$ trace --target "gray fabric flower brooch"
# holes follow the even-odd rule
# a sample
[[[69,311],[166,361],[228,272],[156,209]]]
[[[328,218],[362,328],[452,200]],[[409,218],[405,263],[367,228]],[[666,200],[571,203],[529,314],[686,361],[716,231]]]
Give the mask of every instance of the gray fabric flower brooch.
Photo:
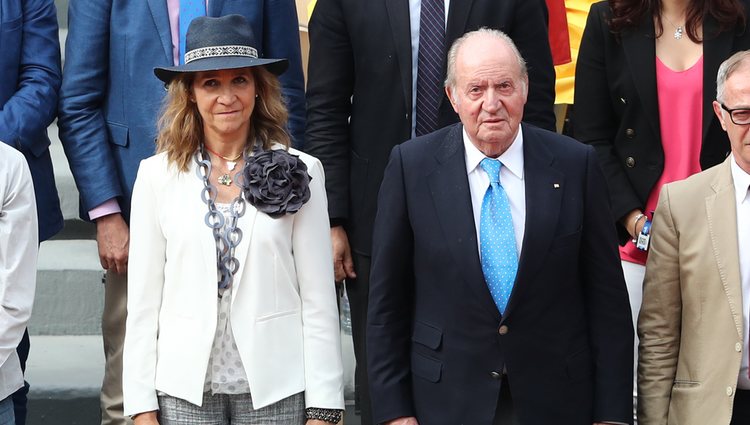
[[[309,186],[311,179],[305,163],[296,156],[280,149],[257,152],[252,156],[243,171],[244,175],[244,195],[246,200],[258,210],[265,213],[274,218],[279,218],[286,214],[295,214],[310,198],[311,194]]]

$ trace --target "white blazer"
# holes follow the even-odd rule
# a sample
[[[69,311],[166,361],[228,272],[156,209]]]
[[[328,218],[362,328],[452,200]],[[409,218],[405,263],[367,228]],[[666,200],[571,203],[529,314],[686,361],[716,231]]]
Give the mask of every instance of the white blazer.
[[[158,409],[157,390],[201,406],[205,377],[217,322],[217,270],[214,236],[203,220],[208,210],[201,198],[202,181],[196,174],[196,166],[192,162],[189,172],[179,172],[176,167],[167,163],[166,154],[158,154],[141,162],[132,198],[128,284],[128,312],[124,351],[123,393],[125,414],[130,415]],[[304,161],[312,178],[310,200],[295,214],[274,219],[249,205],[238,223],[244,234],[235,254],[241,263],[232,287],[231,322],[236,342],[247,376],[255,408],[261,408],[304,390],[306,407],[343,409],[343,372],[329,223],[322,165],[315,157],[290,149]]]

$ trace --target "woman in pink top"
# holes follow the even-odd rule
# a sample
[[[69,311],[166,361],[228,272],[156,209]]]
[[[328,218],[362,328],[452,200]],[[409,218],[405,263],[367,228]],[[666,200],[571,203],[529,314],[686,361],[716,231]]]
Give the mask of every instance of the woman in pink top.
[[[746,31],[746,9],[750,3],[746,0],[608,0],[592,5],[581,44],[575,78],[575,138],[596,148],[609,186],[613,214],[621,239],[621,254],[634,322],[641,306],[642,284],[648,247],[646,235],[661,187],[665,183],[681,179],[723,161],[730,150],[728,139],[714,115],[711,103],[716,95],[716,76],[719,65],[734,52],[750,48],[750,31]]]

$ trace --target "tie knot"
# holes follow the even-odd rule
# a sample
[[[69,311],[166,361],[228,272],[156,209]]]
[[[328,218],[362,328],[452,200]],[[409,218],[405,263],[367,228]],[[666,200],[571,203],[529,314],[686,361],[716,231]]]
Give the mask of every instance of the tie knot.
[[[502,166],[502,162],[498,160],[490,158],[484,158],[480,163],[480,165],[487,174],[491,183],[500,183],[500,170]]]

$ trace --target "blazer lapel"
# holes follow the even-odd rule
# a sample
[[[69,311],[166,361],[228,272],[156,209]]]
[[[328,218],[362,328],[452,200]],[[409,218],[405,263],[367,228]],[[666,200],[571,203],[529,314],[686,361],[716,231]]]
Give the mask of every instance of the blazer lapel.
[[[526,203],[526,216],[524,237],[517,275],[504,317],[509,316],[521,294],[525,289],[524,282],[530,282],[541,268],[547,252],[556,232],[556,228],[562,200],[563,190],[558,188],[565,187],[564,174],[554,168],[554,158],[551,152],[544,145],[546,141],[539,138],[532,131],[524,131],[524,172]]]
[[[152,16],[162,44],[164,52],[169,64],[173,64],[173,53],[171,31],[167,8],[167,4],[165,0],[148,0],[148,4],[150,8]]]
[[[445,45],[443,54],[442,75],[447,75],[447,57],[448,51],[455,40],[466,32],[469,14],[474,0],[463,0],[459,1],[450,1],[445,33]],[[443,95],[440,99],[440,104],[437,106],[439,111],[445,102],[449,101],[447,95]]]
[[[410,14],[408,0],[386,0],[385,3],[393,35],[393,42],[395,47],[402,85],[405,103],[405,107],[407,111],[412,111],[412,64],[411,53]]]
[[[653,20],[649,17],[644,19],[640,26],[631,30],[622,33],[622,42],[633,83],[637,90],[644,110],[643,114],[652,126],[655,134],[660,138],[660,132],[655,63],[656,58],[654,29]]]
[[[714,193],[706,197],[705,201],[708,226],[712,249],[719,272],[720,279],[727,297],[739,337],[743,338],[743,321],[741,283],[738,266],[739,262],[737,232],[737,224],[735,200],[735,193],[730,166],[731,156],[720,165],[721,169],[711,187]]]
[[[455,125],[446,137],[435,155],[437,160],[436,167],[428,172],[426,178],[445,240],[454,242],[449,243],[450,251],[467,285],[474,292],[482,307],[499,319],[500,314],[491,296],[484,279],[479,256],[473,212],[465,161],[461,125]]]
[[[451,1],[449,7],[447,24],[446,29],[446,56],[448,49],[457,38],[463,35],[466,31],[469,13],[472,6],[473,0],[463,0],[461,1]]]
[[[716,74],[721,63],[731,55],[733,44],[733,39],[736,35],[734,31],[726,31],[718,34],[719,27],[717,22],[709,14],[704,21],[704,33],[707,37],[703,44],[703,55],[704,59],[703,72],[703,104],[702,127],[702,138],[703,144],[712,142],[706,140],[709,127],[715,118],[712,103],[716,95]]]

